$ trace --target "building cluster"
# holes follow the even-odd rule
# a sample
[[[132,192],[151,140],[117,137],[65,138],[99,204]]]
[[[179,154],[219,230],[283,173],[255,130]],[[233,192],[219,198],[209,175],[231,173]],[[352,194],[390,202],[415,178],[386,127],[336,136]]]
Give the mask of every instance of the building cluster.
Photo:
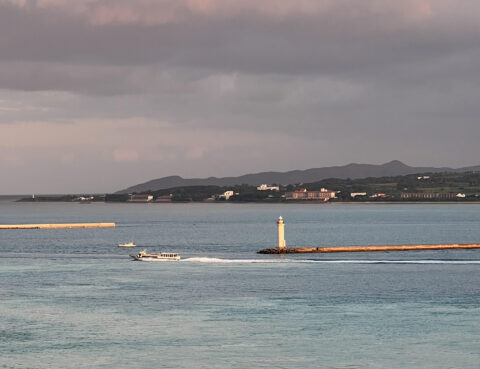
[[[419,192],[413,193],[405,192],[398,194],[375,193],[359,192],[351,192],[349,195],[350,199],[364,201],[368,199],[377,200],[386,199],[399,200],[456,200],[466,198],[466,194],[462,193]],[[284,199],[287,201],[307,201],[326,202],[332,199],[337,199],[337,194],[341,193],[339,191],[322,188],[319,190],[308,190],[304,187],[296,190],[286,192],[284,195],[278,196],[278,199]],[[131,203],[152,203],[171,202],[174,196],[172,194],[159,196],[155,197],[151,194],[130,194],[127,201]],[[228,190],[218,194],[214,194],[209,197],[202,201],[229,201],[234,196],[240,195],[232,190]],[[255,188],[259,191],[280,191],[280,186],[262,184],[262,185]],[[76,201],[87,201],[94,198],[80,197]],[[253,200],[254,201],[261,201],[264,197]],[[269,194],[268,197],[272,198],[274,194]],[[342,195],[342,199],[346,198]]]
[[[133,194],[129,196],[129,202],[136,202],[140,203],[149,202],[153,201],[153,195],[145,194]]]
[[[353,192],[349,194],[352,199],[359,198],[363,198],[367,197],[367,192]],[[384,193],[374,193],[370,195],[368,197],[373,199],[377,199],[379,198],[384,199],[389,197],[390,196]]]
[[[74,201],[85,202],[89,202],[94,200],[94,196],[81,196],[74,198],[73,202]],[[34,195],[32,195],[32,198],[34,198]]]
[[[258,192],[259,191],[268,191],[266,190],[275,191],[279,191],[280,189],[280,187],[278,186],[270,186],[266,184],[263,184],[257,187]]]
[[[452,200],[460,198],[465,198],[466,196],[465,194],[461,193],[438,193],[426,192],[424,193],[401,193],[400,197],[405,200],[412,199],[438,199],[445,200],[452,199]]]
[[[382,198],[384,199],[388,197],[388,195],[384,193],[375,193],[371,195],[370,194],[370,198]]]
[[[302,189],[288,192],[284,195],[286,200],[312,200],[323,201],[325,202],[331,199],[336,197],[336,191],[329,190],[322,188],[318,191],[309,191],[303,187]]]
[[[173,195],[171,194],[167,195],[162,195],[157,197],[154,201],[157,202],[171,202],[172,200]]]

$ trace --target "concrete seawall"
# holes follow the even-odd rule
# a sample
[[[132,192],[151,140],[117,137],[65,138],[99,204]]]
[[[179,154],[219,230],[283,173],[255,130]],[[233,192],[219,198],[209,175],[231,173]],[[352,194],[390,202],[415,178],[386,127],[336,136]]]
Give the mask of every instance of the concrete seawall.
[[[4,225],[0,225],[0,230],[3,229],[61,229],[84,228],[96,228],[115,227],[115,223],[60,223],[58,224],[18,224]]]
[[[368,252],[391,251],[406,251],[429,250],[460,249],[480,249],[480,244],[433,244],[431,245],[400,245],[378,246],[348,246],[326,247],[308,247],[286,248],[271,248],[258,251],[259,254],[281,254],[304,253],[329,253],[352,252]]]

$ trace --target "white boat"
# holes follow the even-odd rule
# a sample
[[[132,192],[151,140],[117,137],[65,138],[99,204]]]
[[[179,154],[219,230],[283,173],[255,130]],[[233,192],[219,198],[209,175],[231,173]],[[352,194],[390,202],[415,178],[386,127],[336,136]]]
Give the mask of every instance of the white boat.
[[[138,254],[132,255],[131,253],[130,257],[137,261],[176,261],[180,260],[180,256],[177,253],[163,252],[155,254],[150,254],[145,251],[147,250],[142,250],[144,251],[140,251]]]
[[[129,242],[127,243],[120,243],[119,242],[118,247],[134,247],[137,245],[133,242]]]

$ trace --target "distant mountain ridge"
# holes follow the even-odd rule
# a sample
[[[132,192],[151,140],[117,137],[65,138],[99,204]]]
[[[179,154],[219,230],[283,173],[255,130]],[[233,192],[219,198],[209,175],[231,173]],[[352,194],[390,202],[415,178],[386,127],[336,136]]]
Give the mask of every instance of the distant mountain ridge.
[[[238,184],[245,184],[257,186],[261,184],[273,184],[273,183],[285,185],[299,183],[309,183],[318,181],[329,178],[338,178],[343,179],[350,178],[354,179],[359,178],[393,176],[421,173],[450,172],[480,171],[480,166],[465,167],[461,168],[435,167],[411,167],[397,160],[394,160],[387,163],[378,165],[353,163],[342,166],[336,166],[303,170],[296,170],[284,172],[263,172],[252,174],[248,174],[236,177],[225,177],[219,178],[215,177],[186,179],[179,176],[170,176],[152,180],[126,188],[116,193],[126,193],[152,191],[177,187],[214,185],[217,186],[230,186]]]

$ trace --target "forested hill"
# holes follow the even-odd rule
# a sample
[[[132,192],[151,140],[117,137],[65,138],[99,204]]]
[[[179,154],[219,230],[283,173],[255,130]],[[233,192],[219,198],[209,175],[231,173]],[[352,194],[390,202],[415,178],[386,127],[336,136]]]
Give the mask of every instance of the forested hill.
[[[306,183],[294,185],[281,186],[279,191],[260,191],[254,186],[245,185],[225,186],[188,186],[165,189],[149,192],[155,198],[161,196],[170,195],[172,201],[206,201],[210,199],[223,200],[217,196],[231,189],[234,194],[228,201],[235,202],[284,202],[286,192],[304,188],[310,191],[319,190],[323,188],[337,192],[335,199],[330,200],[331,202],[340,201],[387,201],[391,202],[406,201],[412,201],[412,199],[403,199],[401,194],[410,193],[456,194],[463,194],[465,197],[454,198],[450,197],[446,200],[440,196],[434,196],[430,199],[419,198],[423,201],[480,201],[480,171],[470,172],[451,172],[415,174],[402,176],[372,177],[360,179],[346,179],[332,178],[310,183]],[[123,201],[127,201],[129,195],[123,194],[116,195],[123,197]],[[351,193],[366,193],[362,196],[352,197]]]
[[[363,164],[358,164],[354,163],[343,166],[338,166],[281,172],[264,172],[253,174],[249,174],[236,177],[227,177],[219,178],[215,177],[186,179],[179,176],[172,176],[156,179],[143,183],[135,185],[119,191],[116,193],[138,193],[148,191],[155,191],[163,189],[178,187],[199,186],[232,186],[242,184],[257,186],[261,184],[277,184],[286,185],[298,183],[310,183],[329,178],[348,179],[346,178],[355,179],[371,177],[377,177],[396,176],[421,173],[456,172],[479,171],[480,166],[459,168],[412,167],[396,160],[381,165]]]
[[[368,194],[383,193],[395,198],[402,193],[462,193],[471,196],[478,197],[480,194],[480,171],[470,171],[468,172],[457,172],[427,173],[401,176],[387,177],[381,177],[358,179],[326,179],[321,181],[305,184],[304,187],[310,190],[318,190],[321,188],[327,188],[333,190],[340,191],[345,197],[349,198],[349,194],[353,192],[365,192]]]

